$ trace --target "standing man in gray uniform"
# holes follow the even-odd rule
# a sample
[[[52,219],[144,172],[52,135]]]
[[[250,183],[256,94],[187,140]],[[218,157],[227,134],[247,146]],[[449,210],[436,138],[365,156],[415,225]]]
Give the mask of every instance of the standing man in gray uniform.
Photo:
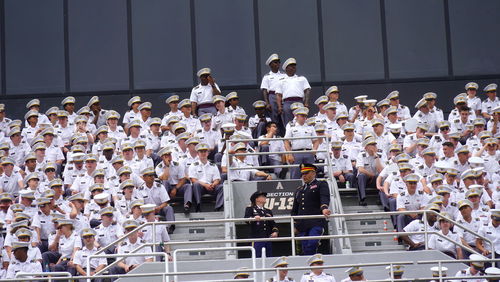
[[[269,73],[265,74],[262,80],[260,88],[262,92],[264,100],[266,103],[266,108],[271,114],[271,120],[279,124],[280,116],[278,112],[278,107],[276,95],[276,89],[278,88],[278,84],[282,82],[280,81],[285,78],[286,74],[279,70],[280,64],[280,59],[278,54],[271,54],[266,61],[266,65],[268,65],[270,69]]]

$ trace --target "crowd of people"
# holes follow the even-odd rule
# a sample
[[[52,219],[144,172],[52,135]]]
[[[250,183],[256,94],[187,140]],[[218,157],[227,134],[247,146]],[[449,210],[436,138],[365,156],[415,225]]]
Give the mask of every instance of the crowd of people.
[[[132,234],[117,247],[108,244],[145,222],[175,221],[175,213],[170,203],[179,198],[184,213],[200,212],[203,193],[215,196],[214,210],[221,211],[224,205],[222,184],[225,180],[240,181],[286,178],[299,179],[311,170],[304,166],[287,169],[279,168],[283,164],[331,163],[322,171],[314,169],[314,179],[307,180],[301,195],[303,201],[318,173],[332,173],[340,187],[355,187],[358,191],[360,205],[366,205],[366,187],[376,187],[385,210],[411,211],[425,208],[434,209],[492,240],[495,247],[439,219],[431,228],[438,227],[443,234],[487,255],[493,250],[499,251],[499,206],[500,168],[499,164],[500,102],[496,96],[497,84],[489,84],[483,89],[487,97],[483,101],[478,93],[479,86],[473,82],[466,84],[464,92],[453,99],[455,107],[446,119],[436,104],[437,94],[425,93],[411,115],[409,107],[400,104],[398,91],[391,91],[385,100],[376,101],[364,95],[355,97],[355,105],[349,108],[340,101],[340,88],[332,86],[311,105],[311,86],[306,78],[297,74],[297,61],[290,57],[282,65],[278,54],[272,54],[266,62],[270,70],[263,78],[261,86],[263,99],[253,102],[252,117],[239,104],[238,92],[223,95],[208,67],[197,72],[200,82],[185,100],[173,94],[167,98],[163,117],[152,117],[152,104],[135,95],[128,102],[129,111],[121,114],[112,109],[103,109],[98,96],[93,96],[83,108],[75,109],[75,97],[65,97],[58,106],[51,105],[44,113],[38,99],[29,100],[24,120],[8,119],[9,105],[0,104],[0,221],[7,233],[1,239],[2,252],[1,277],[13,278],[17,272],[68,271],[75,275],[86,275],[86,258],[102,247],[108,253],[126,253],[144,243],[153,243],[153,233],[163,242],[168,242],[176,224],[149,226]],[[418,215],[410,214],[392,219],[398,230],[412,231],[422,228]],[[151,257],[128,257],[111,269],[109,273],[120,274],[128,272]],[[463,251],[431,240],[432,247],[459,258],[464,256]],[[413,249],[422,249],[423,239],[415,235],[401,238]],[[89,262],[93,273],[101,270],[109,261],[95,258]],[[265,165],[277,166],[268,170],[228,170],[228,166],[239,168]],[[229,158],[227,153],[258,152],[271,152],[265,155],[239,155]],[[330,212],[323,202],[317,209],[324,214]],[[304,247],[311,253],[315,253],[315,242]],[[318,233],[308,227],[303,236]],[[160,249],[170,254],[168,244]],[[283,151],[295,151],[290,154],[275,154]]]

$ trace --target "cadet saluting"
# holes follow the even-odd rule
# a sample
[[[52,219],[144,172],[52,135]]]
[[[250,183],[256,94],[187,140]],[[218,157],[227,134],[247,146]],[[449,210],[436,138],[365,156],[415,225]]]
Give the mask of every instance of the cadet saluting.
[[[294,202],[291,215],[323,215],[328,216],[332,213],[329,209],[330,199],[330,194],[328,184],[324,181],[320,181],[316,179],[316,173],[317,167],[312,164],[303,163],[300,167],[302,178],[304,182],[303,186],[299,187],[295,193],[294,198]],[[299,232],[298,236],[319,236],[323,234],[326,221],[323,219],[308,219],[306,220],[297,220],[295,226]],[[318,246],[319,240],[315,239],[316,240],[301,240],[303,255],[310,255],[315,254]]]

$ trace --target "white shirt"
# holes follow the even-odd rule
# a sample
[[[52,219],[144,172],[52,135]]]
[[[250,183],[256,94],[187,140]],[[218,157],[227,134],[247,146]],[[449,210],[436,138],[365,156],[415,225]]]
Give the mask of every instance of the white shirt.
[[[11,278],[15,278],[15,275],[20,272],[25,273],[40,273],[42,272],[42,268],[41,263],[37,261],[28,260],[24,262],[18,262],[18,261],[10,263],[5,277],[7,279]],[[24,276],[24,278],[32,278],[32,276]]]
[[[399,193],[401,194],[397,197],[397,209],[405,209],[409,211],[414,211],[419,210],[424,206],[426,205],[427,201],[427,197],[425,196],[423,191],[417,191],[412,195],[410,195],[407,190],[406,192]]]
[[[71,258],[74,248],[80,248],[82,247],[82,243],[81,236],[77,235],[76,231],[73,231],[68,238],[67,236],[61,235],[59,239],[58,250],[58,251],[61,255],[61,258]],[[49,236],[49,238],[48,242],[49,246],[53,243],[56,235],[55,233],[54,233]]]
[[[407,226],[403,228],[404,232],[421,232],[425,231],[425,225],[423,221],[419,219],[414,219],[416,220],[411,221]],[[409,237],[415,244],[422,243],[425,241],[425,234],[412,234],[414,235],[409,235]],[[437,229],[429,224],[427,224],[427,231],[438,231]]]
[[[87,258],[91,255],[95,254],[98,250],[95,246],[93,249],[87,249],[89,248],[85,247],[83,249],[76,251],[73,261],[74,264],[79,265],[85,270],[87,269]],[[90,261],[90,265],[91,269],[95,269],[99,266],[108,264],[106,258],[91,258]]]
[[[334,282],[336,281],[333,275],[322,272],[321,274],[317,275],[311,272],[306,272],[308,273],[304,273],[300,281],[303,282],[312,282],[310,281],[319,282]]]
[[[270,92],[276,92],[276,89],[279,87],[280,81],[286,77],[286,74],[280,71],[279,71],[275,73],[271,71],[269,73],[265,74],[262,80],[261,84],[260,89],[265,89],[269,91]]]
[[[442,252],[450,252],[456,255],[456,248],[459,246],[453,243],[453,242],[457,243],[461,243],[460,235],[450,230],[445,236],[442,231],[441,229],[438,233],[440,235],[434,234],[431,235],[429,241],[428,248],[438,250]],[[452,242],[449,241],[441,237],[440,234],[452,240]]]
[[[204,104],[213,104],[213,90],[211,85],[210,84],[204,85],[199,84],[192,89],[190,97],[191,102],[195,102],[199,105]],[[219,86],[215,83],[215,87],[220,91],[220,90]]]
[[[281,98],[285,99],[289,98],[296,97],[304,98],[304,90],[312,88],[309,84],[307,79],[302,76],[294,75],[292,76],[285,76],[282,80],[281,78],[281,83],[277,85],[276,93],[280,93],[284,96]]]
[[[310,126],[306,124],[301,125],[297,123],[290,126],[286,131],[285,138],[294,137],[302,137],[317,136],[314,127]],[[291,149],[294,150],[312,149],[313,139],[296,139],[294,140],[290,140],[291,145]]]
[[[496,227],[493,226],[492,222],[491,222],[486,226],[479,227],[478,234],[492,241],[494,246],[494,249],[496,253],[500,253],[500,225]],[[491,247],[489,242],[485,240],[483,240],[483,246],[487,249],[491,251]]]
[[[221,179],[219,171],[216,165],[207,161],[207,162],[208,163],[204,164],[200,161],[199,161],[192,164],[191,165],[188,170],[188,176],[191,178],[195,178],[199,181],[209,184],[213,183],[216,179]]]
[[[269,152],[280,152],[285,151],[284,142],[283,140],[277,140],[275,141],[269,141],[268,146],[269,144]],[[277,161],[281,161],[281,155],[275,154],[271,154],[267,156],[272,159]],[[263,139],[267,138],[266,135],[263,135],[258,138],[259,139]],[[263,141],[259,141],[259,146],[260,146]],[[274,136],[271,138],[276,138],[279,136]]]
[[[117,250],[118,255],[119,254],[127,254],[141,246],[142,248],[134,253],[140,254],[143,253],[151,253],[152,251],[151,247],[150,246],[142,247],[144,245],[145,241],[138,238],[136,242],[135,243],[131,243],[127,237],[118,247]],[[136,265],[144,263],[146,259],[152,259],[152,256],[139,256],[135,257],[128,257],[124,258],[123,262],[128,265]]]
[[[492,114],[494,109],[498,106],[500,105],[500,100],[496,96],[494,100],[490,100],[490,98],[483,100],[481,108],[481,111],[490,115]]]

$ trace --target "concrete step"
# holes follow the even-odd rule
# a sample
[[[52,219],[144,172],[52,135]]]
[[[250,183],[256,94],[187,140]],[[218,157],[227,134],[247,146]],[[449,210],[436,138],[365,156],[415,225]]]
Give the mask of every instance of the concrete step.
[[[176,240],[183,241],[187,238],[192,241],[197,240],[203,240],[208,238],[213,239],[223,239],[225,230],[224,226],[212,226],[204,227],[206,226],[187,227],[183,227],[176,229],[174,233],[170,235],[171,240]]]
[[[224,259],[226,259],[225,251],[198,251],[198,248],[207,246],[202,244],[198,244],[196,245],[176,245],[172,247],[172,251],[178,249],[192,249],[192,251],[182,252],[178,253],[177,257],[179,261],[202,260]],[[216,244],[210,244],[210,247],[223,247],[227,244],[221,243]],[[215,239],[223,239],[221,238],[212,238]]]

